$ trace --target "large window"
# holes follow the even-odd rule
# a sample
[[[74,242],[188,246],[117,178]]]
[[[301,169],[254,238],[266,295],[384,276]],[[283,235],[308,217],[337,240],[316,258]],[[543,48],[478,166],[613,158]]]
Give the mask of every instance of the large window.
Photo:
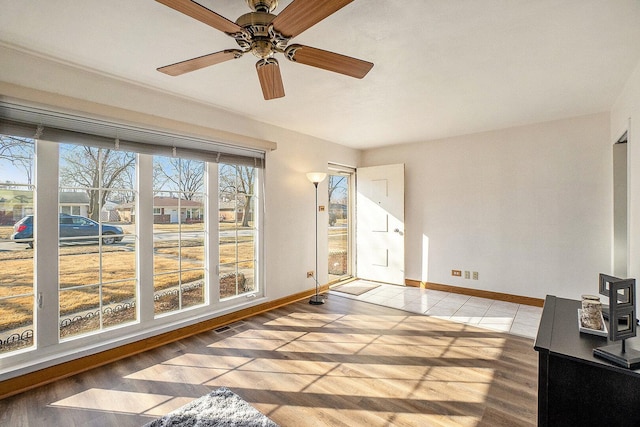
[[[257,179],[257,172],[256,168],[249,166],[225,164],[219,164],[219,209],[220,261],[219,265],[220,277],[220,298],[225,299],[244,294],[257,292],[257,251],[256,206],[258,206]]]
[[[154,156],[153,167],[154,180],[153,199],[154,216],[148,219],[153,221],[154,249],[153,261],[154,267],[154,287],[155,313],[159,314],[176,311],[205,303],[205,178],[206,166],[205,162],[174,157]]]
[[[34,269],[33,240],[33,178],[34,140],[0,134],[0,347],[0,354],[32,346],[34,345]]]
[[[238,296],[264,296],[258,267],[261,226],[258,212],[263,203],[258,190],[264,151],[240,147],[54,111],[0,101],[0,296],[0,364],[4,369],[34,363],[56,363],[58,356],[118,345],[138,335],[150,336],[159,330],[191,324],[246,302]]]
[[[59,157],[59,299],[60,337],[64,338],[136,321],[136,299],[137,280],[136,269],[135,218],[126,207],[135,205],[135,155],[129,152],[83,145],[60,144]]]

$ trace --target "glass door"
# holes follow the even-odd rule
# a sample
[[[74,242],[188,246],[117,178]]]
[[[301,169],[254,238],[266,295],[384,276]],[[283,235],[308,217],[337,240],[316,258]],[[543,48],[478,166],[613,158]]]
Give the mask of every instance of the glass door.
[[[328,178],[328,263],[328,274],[329,284],[351,277],[352,273],[352,219],[352,192],[354,169],[337,166],[330,164]]]

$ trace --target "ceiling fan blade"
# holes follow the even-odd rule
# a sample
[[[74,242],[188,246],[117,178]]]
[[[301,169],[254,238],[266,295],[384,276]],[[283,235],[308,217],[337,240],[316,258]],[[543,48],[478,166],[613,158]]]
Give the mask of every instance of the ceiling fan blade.
[[[295,0],[276,16],[272,22],[275,29],[284,36],[288,38],[293,38],[353,1],[354,0],[326,0],[322,1],[316,0]]]
[[[282,79],[278,62],[273,58],[269,58],[267,59],[262,59],[256,63],[256,67],[264,98],[266,100],[284,97],[285,95]]]
[[[365,61],[351,57],[327,51],[302,45],[295,44],[289,46],[286,50],[285,55],[289,60],[311,66],[361,79],[370,71],[374,64],[370,62]]]
[[[243,31],[242,27],[205,7],[191,0],[155,0],[175,10],[191,17],[221,31],[229,34],[237,33]]]
[[[159,68],[156,70],[171,76],[176,76],[210,66],[241,57],[244,53],[240,50],[234,49],[230,49],[179,62]]]

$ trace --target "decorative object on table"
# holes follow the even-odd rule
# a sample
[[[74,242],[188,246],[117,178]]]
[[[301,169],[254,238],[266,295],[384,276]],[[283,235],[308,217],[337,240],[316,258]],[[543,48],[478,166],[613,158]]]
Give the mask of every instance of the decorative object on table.
[[[582,295],[582,308],[580,311],[580,320],[582,327],[593,330],[603,330],[604,326],[604,321],[602,317],[602,304],[598,296],[590,295]]]
[[[625,340],[636,336],[636,306],[635,279],[628,279],[610,280],[606,279],[605,283],[608,287],[609,303],[609,340],[614,341],[621,341],[621,344],[614,344],[596,348],[593,351],[594,356],[600,357],[620,366],[632,369],[640,368],[640,351],[629,348],[627,348]]]
[[[581,320],[582,314],[582,310],[578,308],[578,326],[580,332],[595,335],[604,337],[608,337],[608,329],[604,320],[602,317],[602,325],[601,329],[594,329],[584,326]]]
[[[277,427],[279,426],[237,395],[227,388],[221,387],[206,395],[201,397],[162,417],[148,423],[143,427],[191,427],[195,426],[202,427],[225,426],[232,427]]]
[[[623,279],[608,275],[600,273],[599,276],[599,294],[605,297],[609,298],[609,283],[619,281]],[[603,304],[602,310],[603,316],[605,320],[609,320],[609,307]]]
[[[317,279],[318,267],[318,193],[318,184],[324,180],[327,174],[322,172],[311,172],[306,174],[307,178],[314,184],[315,188],[315,270],[312,276],[315,282],[315,295],[311,297],[309,304],[316,305],[324,304],[324,298],[319,295],[319,284]]]

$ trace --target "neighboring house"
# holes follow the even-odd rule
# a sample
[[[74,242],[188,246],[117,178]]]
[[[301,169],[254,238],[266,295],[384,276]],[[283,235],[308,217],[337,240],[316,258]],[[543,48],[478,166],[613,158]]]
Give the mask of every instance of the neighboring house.
[[[122,220],[116,208],[120,205],[116,202],[107,200],[104,204],[101,210],[100,217],[101,221],[110,222],[116,222]]]
[[[202,203],[197,201],[189,200],[183,200],[171,197],[154,197],[154,223],[178,223],[178,219],[180,214],[180,222],[202,222],[204,219],[204,212]],[[180,213],[177,212],[179,208]]]
[[[0,225],[12,225],[17,221],[25,216],[33,213],[33,192],[22,190],[0,189]],[[90,203],[88,194],[84,191],[72,192],[74,191],[64,191],[59,193],[59,213],[88,217],[88,212]],[[101,220],[106,221],[119,221],[118,213],[115,209],[117,205],[115,202],[107,201],[102,208],[101,213]]]
[[[234,222],[241,219],[242,215],[242,211],[238,212],[236,209],[236,201],[219,201],[219,222]]]
[[[178,217],[184,223],[204,221],[204,213],[203,204],[198,201],[180,199],[172,197],[154,197],[154,223],[158,224],[171,223],[178,223]],[[131,222],[135,222],[135,203],[132,202],[119,205],[115,207],[121,221]]]
[[[118,215],[120,221],[124,222],[135,223],[135,202],[126,202],[128,203],[119,204],[114,208]]]
[[[88,213],[90,202],[88,194],[84,191],[80,192],[61,192],[59,195],[59,212],[67,214],[89,217]],[[107,222],[116,222],[122,220],[116,208],[119,204],[116,202],[107,200],[102,207],[100,213],[100,220]]]
[[[59,212],[65,214],[78,215],[86,217],[88,216],[89,202],[89,197],[85,191],[78,192],[59,192]]]
[[[27,215],[33,214],[33,192],[25,190],[0,189],[0,225],[12,225],[17,221]],[[89,205],[89,198],[86,192],[59,192],[59,212],[74,215],[87,216]]]
[[[25,216],[33,213],[33,192],[29,191],[9,189],[0,189],[0,225],[12,225],[17,221]]]

